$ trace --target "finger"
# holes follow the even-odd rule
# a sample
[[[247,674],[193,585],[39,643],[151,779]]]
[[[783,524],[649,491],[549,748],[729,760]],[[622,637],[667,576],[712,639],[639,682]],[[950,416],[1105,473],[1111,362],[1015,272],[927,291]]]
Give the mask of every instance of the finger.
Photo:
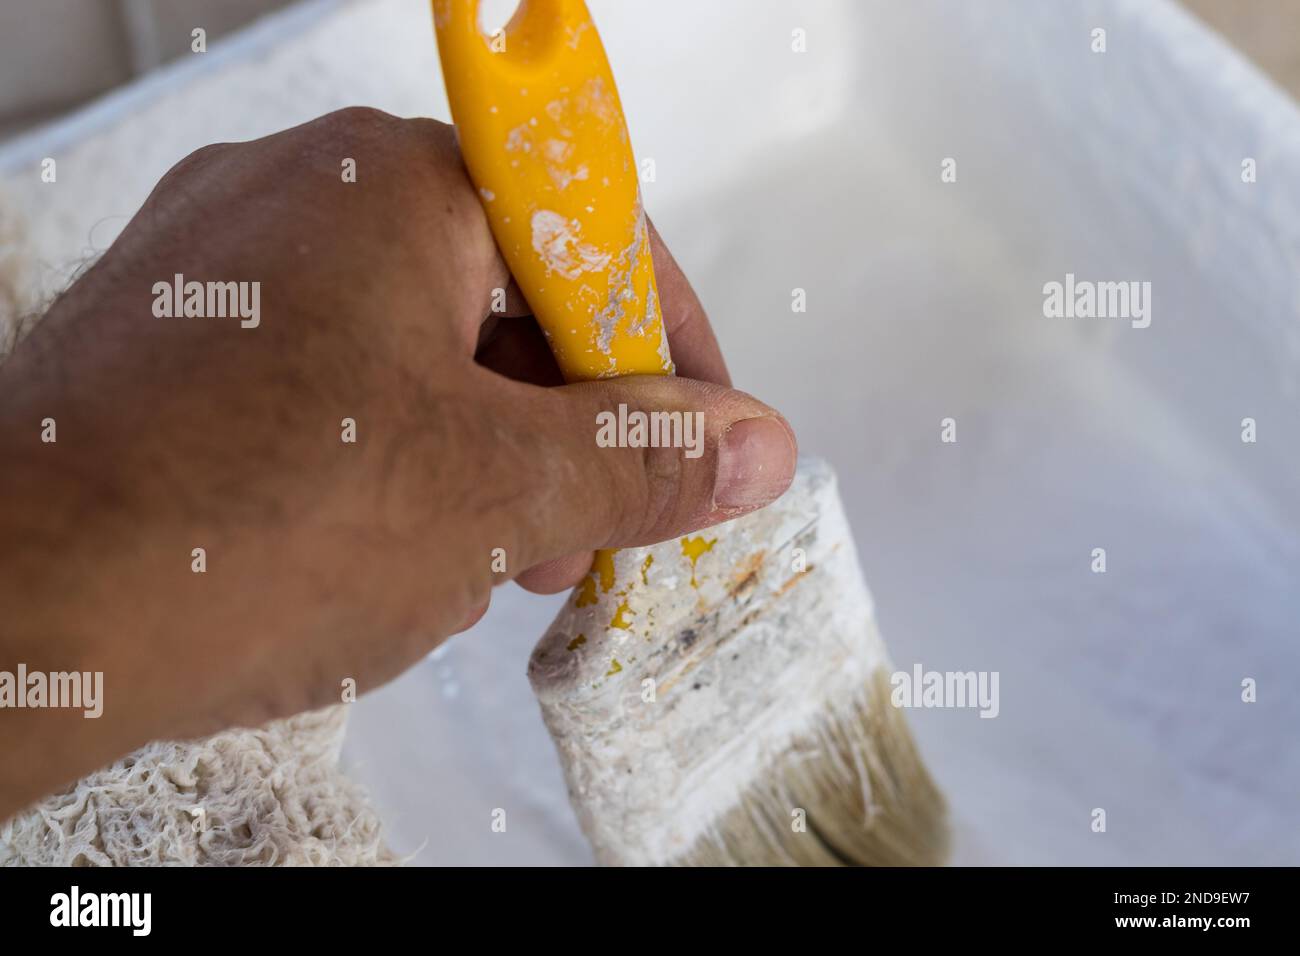
[[[493,274],[498,284],[488,290],[489,300],[489,311],[483,327],[491,326],[493,318],[514,318],[531,316],[530,307],[516,283],[506,270],[506,263],[499,256],[493,267]],[[503,273],[506,281],[501,285]],[[484,339],[480,333],[480,345]]]
[[[488,611],[490,604],[490,597],[476,604],[451,634],[458,634],[470,629],[482,619]]]
[[[564,384],[564,379],[539,326],[530,317],[520,318],[503,318],[490,321],[491,327],[484,336],[475,357],[476,362],[486,368],[513,380],[541,386],[555,386]]]
[[[508,516],[522,568],[597,548],[651,544],[751,512],[780,496],[792,480],[798,450],[792,430],[775,410],[746,394],[719,385],[680,378],[641,376],[571,385],[551,390],[524,387],[507,401],[515,413],[528,417],[517,426],[546,451],[512,469],[513,493],[504,496],[513,512]],[[640,417],[655,422],[660,434],[659,447],[640,447],[628,427]]]
[[[648,223],[666,330],[679,373],[685,376],[730,385],[730,377],[710,324],[696,294],[652,223]],[[549,386],[561,384],[564,380],[551,355],[544,337],[533,322],[526,321],[494,323],[493,334],[486,338],[476,360],[485,367],[518,381]],[[552,560],[525,571],[516,580],[524,589],[541,594],[557,593],[575,587],[588,572],[592,558],[591,551],[581,551]]]
[[[730,386],[731,379],[715,335],[705,311],[690,283],[676,262],[651,221],[649,228],[656,281],[671,354],[678,376]]]
[[[659,298],[672,358],[679,376],[731,386],[731,378],[709,319],[693,288],[671,254],[654,224],[649,222],[649,232]],[[491,272],[493,286],[484,292],[490,311],[479,331],[476,358],[482,364],[509,377],[538,384],[557,384],[563,380],[553,369],[554,363],[541,361],[540,352],[527,344],[530,337],[545,344],[540,331],[491,351],[495,338],[505,333],[519,335],[526,324],[503,322],[499,319],[531,316],[531,310],[498,252],[493,257]]]
[[[552,594],[568,590],[575,586],[586,576],[592,565],[593,554],[590,550],[574,553],[536,565],[520,574],[515,580],[524,589],[537,594]]]

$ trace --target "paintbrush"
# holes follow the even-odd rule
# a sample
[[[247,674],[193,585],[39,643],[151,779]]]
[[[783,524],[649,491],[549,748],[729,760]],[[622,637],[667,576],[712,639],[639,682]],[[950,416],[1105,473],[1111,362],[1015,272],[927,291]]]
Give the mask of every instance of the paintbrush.
[[[898,710],[890,705],[889,665],[831,471],[824,463],[803,461],[789,492],[767,508],[692,537],[651,547],[598,552],[593,569],[567,602],[533,654],[528,672],[559,753],[578,819],[601,862],[615,864],[938,864],[947,854],[946,810]],[[524,0],[505,29],[488,37],[479,29],[477,0],[432,0],[446,88],[467,168],[479,191],[497,243],[569,381],[633,374],[672,374],[638,181],[622,109],[599,36],[582,0]]]

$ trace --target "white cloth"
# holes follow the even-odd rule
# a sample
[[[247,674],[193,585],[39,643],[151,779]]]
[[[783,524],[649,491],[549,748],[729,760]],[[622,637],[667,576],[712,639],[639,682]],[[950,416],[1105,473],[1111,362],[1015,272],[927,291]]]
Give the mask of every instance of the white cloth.
[[[338,767],[346,721],[347,703],[250,730],[230,730],[193,743],[154,742],[90,775],[0,825],[0,865],[107,866],[184,864],[189,865],[365,865],[397,862],[382,841],[380,822],[359,788]]]

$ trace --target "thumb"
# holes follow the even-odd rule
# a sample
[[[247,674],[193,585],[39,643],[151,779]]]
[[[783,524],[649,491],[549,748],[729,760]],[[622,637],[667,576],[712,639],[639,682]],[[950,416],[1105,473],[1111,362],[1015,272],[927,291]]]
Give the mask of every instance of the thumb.
[[[641,376],[538,390],[527,411],[550,453],[546,468],[533,470],[521,545],[531,564],[594,548],[645,545],[676,537],[757,509],[780,497],[793,479],[798,447],[791,427],[774,409],[743,392],[710,383],[671,377]]]

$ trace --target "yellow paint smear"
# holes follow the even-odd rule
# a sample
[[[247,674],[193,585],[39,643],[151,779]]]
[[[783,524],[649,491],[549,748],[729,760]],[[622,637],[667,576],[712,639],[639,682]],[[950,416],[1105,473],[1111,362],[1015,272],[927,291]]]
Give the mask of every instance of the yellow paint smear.
[[[579,608],[594,605],[597,601],[597,586],[601,592],[610,592],[615,582],[614,550],[603,549],[596,551],[592,567],[587,575],[579,585],[574,605]]]
[[[591,574],[598,575],[600,586],[602,592],[610,592],[615,582],[614,549],[604,549],[596,551]]]
[[[580,646],[586,642],[585,635],[579,634],[566,645],[566,649],[571,652],[576,650]]]
[[[610,628],[615,628],[627,630],[631,630],[631,623],[628,619],[630,612],[629,606],[627,601],[622,601],[618,607],[615,615],[610,624]]]
[[[694,538],[688,537],[681,539],[682,553],[690,561],[692,570],[691,585],[698,588],[696,573],[697,562],[702,555],[712,550],[717,539],[705,539],[702,535]]]

